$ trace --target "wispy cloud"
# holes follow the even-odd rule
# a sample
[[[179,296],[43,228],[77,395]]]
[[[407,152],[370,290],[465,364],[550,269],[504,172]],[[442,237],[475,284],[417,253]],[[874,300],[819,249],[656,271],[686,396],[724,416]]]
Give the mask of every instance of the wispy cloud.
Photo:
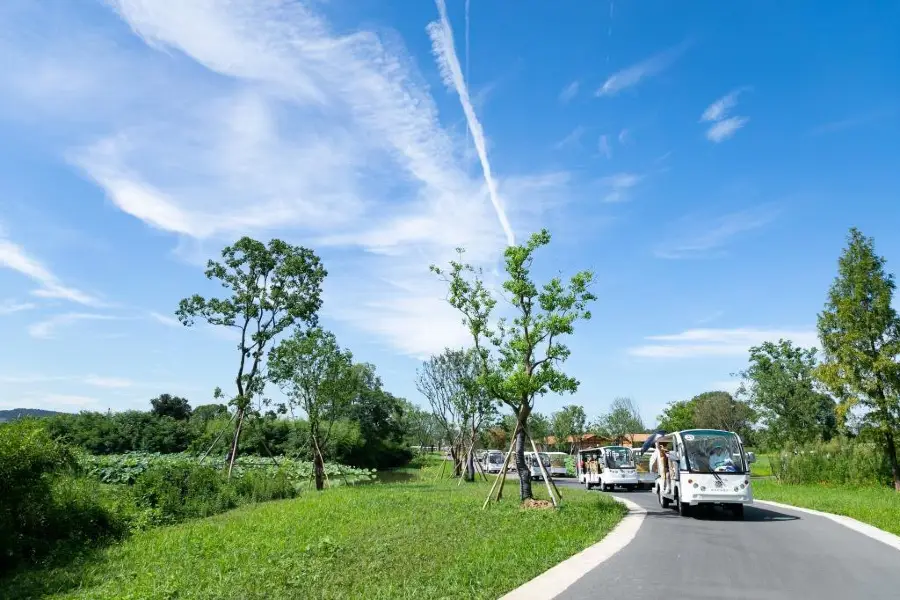
[[[115,316],[102,314],[86,313],[68,313],[57,315],[48,319],[33,324],[28,327],[28,332],[32,337],[44,339],[49,339],[53,337],[59,327],[82,321],[103,321],[116,320],[120,318]]]
[[[580,146],[582,138],[587,131],[585,127],[578,125],[568,134],[565,137],[554,144],[554,149],[559,150],[572,146],[573,147]]]
[[[89,375],[82,380],[85,384],[96,387],[111,389],[119,389],[132,387],[135,383],[129,379],[112,377],[102,377],[95,375]]]
[[[36,305],[32,303],[23,303],[12,300],[7,300],[0,303],[0,315],[7,315],[29,310],[36,308]]]
[[[313,1],[276,0],[260,3],[109,0],[122,22],[90,19],[66,3],[54,4],[53,14],[40,3],[24,3],[11,20],[1,50],[20,68],[0,70],[5,99],[15,98],[18,112],[54,131],[70,132],[68,159],[106,193],[112,206],[152,227],[179,235],[179,247],[203,244],[213,248],[244,234],[263,236],[272,233],[316,248],[329,264],[324,315],[348,324],[403,353],[420,356],[466,340],[458,315],[444,300],[446,289],[426,270],[429,263],[445,264],[460,246],[467,248],[467,260],[490,269],[496,264],[512,232],[531,232],[545,223],[545,206],[558,207],[570,184],[566,177],[543,177],[541,173],[493,173],[487,163],[488,140],[476,117],[456,55],[446,13],[428,28],[443,76],[459,97],[483,170],[472,174],[463,134],[443,125],[431,89],[397,36],[361,29],[346,35],[335,32]],[[43,79],[40,86],[24,86],[35,63],[61,75]],[[39,31],[44,43],[37,45],[20,31]],[[77,94],[65,92],[74,86],[63,74],[79,74]],[[114,40],[121,49],[88,43],[83,40]],[[54,25],[65,16],[67,26],[63,31]],[[132,43],[135,34],[146,44]]]
[[[484,132],[471,103],[466,82],[456,53],[452,30],[447,13],[444,0],[435,0],[441,20],[429,23],[428,32],[432,40],[433,51],[439,66],[445,85],[457,92],[478,154],[490,198],[506,236],[509,245],[515,244],[515,236],[497,192],[497,186],[493,176],[487,154]]]
[[[598,151],[608,159],[612,158],[612,151],[609,143],[608,136],[606,134],[599,136],[598,145]]]
[[[810,130],[810,135],[820,135],[839,132],[874,123],[893,116],[894,111],[890,110],[880,110],[878,111],[872,111],[824,123]]]
[[[567,85],[560,93],[558,98],[560,103],[566,104],[576,97],[578,93],[580,86],[580,81],[576,80]]]
[[[816,332],[810,329],[783,329],[737,328],[735,329],[691,329],[677,334],[649,336],[645,339],[653,343],[630,348],[627,352],[633,356],[656,359],[737,356],[745,355],[751,347],[767,341],[790,340],[803,347],[818,346],[818,340]]]
[[[595,93],[596,96],[613,96],[625,89],[635,86],[647,78],[656,75],[664,70],[680,57],[689,46],[689,42],[684,42],[617,72],[610,76]]]
[[[68,394],[40,394],[30,393],[18,397],[12,401],[0,402],[0,408],[34,408],[48,410],[56,410],[64,412],[70,412],[80,410],[98,410],[102,405],[98,399],[88,396]]]
[[[640,183],[644,176],[631,173],[623,172],[599,179],[599,183],[605,191],[603,201],[608,203],[623,202],[630,198],[629,194],[630,190]]]
[[[169,316],[156,312],[150,312],[149,315],[150,318],[159,323],[170,327],[177,328],[181,328],[182,324],[176,318]]]
[[[40,287],[31,292],[36,296],[44,298],[62,299],[89,306],[97,306],[101,304],[99,300],[88,294],[77,289],[65,285],[46,267],[39,261],[31,256],[20,246],[0,236],[0,268],[6,268],[16,271],[38,283]]]
[[[715,143],[718,143],[730,138],[749,121],[749,118],[743,117],[730,117],[721,121],[717,122],[708,129],[706,133],[706,138]]]
[[[704,258],[719,255],[723,247],[739,235],[764,227],[777,218],[779,211],[772,206],[766,205],[728,214],[708,220],[686,217],[676,222],[672,234],[657,247],[655,253],[658,258],[675,259]]]
[[[721,318],[724,314],[724,310],[717,310],[697,320],[695,324],[701,325],[710,323]]]
[[[629,142],[630,138],[630,133],[627,128],[623,128],[618,135],[618,140],[619,144],[624,145]]]
[[[742,87],[734,90],[710,104],[701,115],[700,122],[713,122],[706,132],[707,139],[716,143],[721,142],[731,137],[748,122],[749,118],[741,116],[727,117],[728,113],[737,105],[738,95],[750,88]]]

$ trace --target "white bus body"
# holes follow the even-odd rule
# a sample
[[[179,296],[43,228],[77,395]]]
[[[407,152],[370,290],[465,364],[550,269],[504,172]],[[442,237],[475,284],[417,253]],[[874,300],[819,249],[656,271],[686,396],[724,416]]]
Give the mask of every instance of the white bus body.
[[[483,471],[487,473],[500,473],[505,457],[502,451],[496,450],[488,450],[483,454],[482,467]]]
[[[719,504],[731,511],[736,518],[743,519],[744,505],[753,503],[749,465],[756,460],[753,453],[746,453],[740,438],[736,433],[719,430],[695,429],[671,433],[658,440],[666,445],[671,456],[668,467],[670,484],[667,489],[663,489],[663,478],[656,479],[655,491],[663,508],[673,504],[682,516],[688,516],[695,506]]]
[[[547,452],[550,459],[550,464],[549,471],[552,476],[567,476],[566,460],[569,454],[562,452]]]
[[[526,467],[530,470],[530,475],[533,480],[538,479],[543,479],[543,474],[533,452],[525,453]],[[540,451],[539,455],[545,469],[549,472],[551,464],[550,458],[548,454]]]
[[[611,490],[615,487],[620,487],[630,490],[636,489],[640,485],[631,449],[623,446],[608,446],[581,451],[579,455],[579,464],[583,474],[578,476],[588,490],[598,485],[603,491]]]

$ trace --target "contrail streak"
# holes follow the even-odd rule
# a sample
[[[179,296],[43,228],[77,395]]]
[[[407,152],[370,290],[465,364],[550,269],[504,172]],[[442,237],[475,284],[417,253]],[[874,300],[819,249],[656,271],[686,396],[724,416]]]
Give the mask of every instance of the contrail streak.
[[[509,245],[515,245],[515,237],[499,197],[488,159],[483,128],[478,120],[471,102],[465,79],[454,46],[452,29],[447,14],[444,0],[435,0],[440,16],[440,21],[429,23],[427,30],[432,41],[433,50],[445,84],[457,92],[465,115],[482,168],[484,179],[488,189],[489,196],[505,234]]]

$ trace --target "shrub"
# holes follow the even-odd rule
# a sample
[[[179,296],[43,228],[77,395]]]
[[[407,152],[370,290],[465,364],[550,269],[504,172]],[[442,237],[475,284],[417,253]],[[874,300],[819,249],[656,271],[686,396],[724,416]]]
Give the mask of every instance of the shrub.
[[[176,522],[190,518],[204,517],[223,512],[238,505],[238,498],[233,487],[228,484],[221,472],[207,466],[185,464],[151,465],[136,479],[133,489],[134,500],[139,507],[156,511],[160,523]]]
[[[90,541],[121,533],[126,527],[124,520],[118,516],[98,482],[78,476],[75,456],[68,447],[52,438],[37,421],[23,420],[0,425],[0,540],[0,568],[8,567],[22,560],[34,560],[49,553],[60,543]]]
[[[206,517],[226,511],[242,504],[294,497],[297,493],[298,486],[287,471],[280,470],[275,472],[248,469],[228,481],[223,471],[210,466],[181,462],[150,464],[146,470],[136,477],[132,492],[135,504],[144,511],[137,516],[140,522],[134,524],[137,529],[148,525],[173,523],[193,518]]]
[[[809,484],[824,483],[838,485],[863,486],[888,485],[891,481],[890,467],[882,449],[878,444],[863,443],[841,439],[836,439],[829,442],[787,448],[771,458],[772,472],[779,481],[790,484]]]

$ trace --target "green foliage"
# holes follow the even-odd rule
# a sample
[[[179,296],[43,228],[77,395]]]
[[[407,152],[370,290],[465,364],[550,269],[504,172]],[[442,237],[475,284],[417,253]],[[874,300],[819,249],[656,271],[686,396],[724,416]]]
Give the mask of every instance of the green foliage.
[[[183,451],[189,447],[194,432],[189,422],[176,420],[169,416],[158,416],[150,412],[134,411],[126,411],[118,413],[85,412],[78,414],[62,414],[46,419],[45,426],[51,436],[96,454],[105,454],[135,451],[171,453]]]
[[[177,420],[187,420],[192,415],[192,410],[187,399],[167,394],[163,394],[151,400],[151,413],[158,416],[167,416]]]
[[[572,445],[567,441],[570,436],[577,438],[585,433],[587,417],[583,407],[576,405],[567,405],[552,414],[550,420],[550,429],[552,434],[556,439],[556,450],[568,451]]]
[[[602,420],[602,428],[610,438],[614,440],[616,444],[621,444],[625,439],[629,439],[629,434],[644,432],[645,428],[638,407],[631,398],[619,397],[613,400],[609,411]]]
[[[575,393],[579,381],[561,371],[561,365],[570,356],[570,349],[560,340],[574,333],[575,322],[590,319],[589,303],[597,298],[589,290],[594,278],[592,271],[583,271],[576,274],[565,285],[560,277],[555,277],[539,288],[531,274],[535,251],[549,243],[551,238],[547,229],[532,235],[525,244],[506,247],[504,255],[507,278],[502,286],[515,312],[513,319],[501,318],[492,326],[493,311],[497,302],[484,284],[481,271],[460,261],[451,261],[448,271],[432,265],[431,270],[448,283],[448,302],[463,315],[463,323],[469,330],[481,361],[480,385],[486,389],[490,397],[511,407],[525,429],[536,398],[551,393]],[[524,471],[524,433],[517,442],[516,461],[520,471]],[[530,480],[520,476],[520,496],[523,500],[532,496]],[[460,257],[465,250],[459,249]]]
[[[346,413],[360,383],[353,368],[352,353],[339,347],[334,335],[319,328],[314,328],[305,332],[298,329],[293,336],[282,341],[270,353],[268,366],[270,379],[279,386],[286,395],[291,406],[298,406],[306,413],[309,430],[309,443],[308,450],[316,466],[316,489],[324,489],[323,454],[328,447],[333,426],[336,420]]]
[[[551,422],[545,415],[539,412],[533,412],[529,418],[529,433],[536,442],[543,442],[551,433]]]
[[[694,406],[690,400],[684,400],[682,401],[674,401],[669,403],[658,418],[658,428],[668,432],[672,432],[695,428],[694,413]]]
[[[321,285],[327,274],[318,257],[312,250],[273,239],[267,245],[245,236],[232,246],[227,246],[222,252],[223,262],[209,261],[205,274],[209,280],[218,280],[229,293],[225,298],[207,298],[197,295],[181,300],[176,314],[183,325],[190,326],[199,318],[214,326],[236,328],[240,333],[238,369],[235,380],[237,392],[232,402],[237,406],[236,427],[230,455],[236,457],[240,447],[240,440],[251,399],[264,391],[263,363],[269,342],[292,325],[315,326],[321,302]]]
[[[407,463],[412,457],[412,453],[405,441],[404,418],[405,401],[384,390],[381,379],[376,374],[374,365],[364,363],[354,365],[355,376],[359,384],[354,398],[347,411],[347,419],[358,424],[361,443],[350,449],[344,462],[357,467],[383,469],[401,466]]]
[[[75,456],[66,446],[55,440],[44,430],[40,422],[33,420],[23,420],[0,425],[0,539],[0,570],[23,560],[33,561],[49,553],[60,543],[86,543],[120,533],[124,528],[123,524],[103,502],[104,498],[96,482],[76,477],[77,461]]]
[[[199,465],[198,457],[187,454],[130,453],[122,455],[102,456],[84,455],[80,459],[84,472],[104,483],[123,484],[133,484],[147,471],[153,468],[172,469]],[[312,470],[311,462],[296,460],[282,456],[276,457],[278,465],[269,457],[257,457],[244,455],[236,459],[236,464],[233,474],[235,478],[239,479],[248,473],[261,473],[271,478],[283,476],[300,487],[309,481]],[[343,473],[349,483],[367,482],[375,478],[372,470],[354,468],[333,463],[325,463],[326,473],[336,486],[344,482]],[[221,470],[225,463],[223,458],[213,460],[208,459],[202,464]]]
[[[841,401],[841,416],[857,405],[866,411],[870,422],[883,436],[884,452],[891,465],[894,486],[900,492],[900,469],[896,456],[895,436],[900,427],[900,338],[900,318],[891,303],[895,286],[893,275],[885,273],[885,259],[876,254],[873,241],[854,228],[850,232],[847,245],[839,260],[838,275],[830,289],[825,307],[818,320],[819,333],[824,352],[824,360],[817,372],[818,376]]]
[[[732,431],[738,433],[746,443],[752,443],[752,425],[756,418],[753,409],[746,403],[735,399],[728,392],[720,391],[703,392],[691,400],[693,406],[695,427]]]
[[[891,482],[891,473],[889,461],[875,444],[862,443],[838,438],[826,443],[818,443],[802,446],[791,446],[770,458],[771,470],[778,480],[787,484],[821,484],[863,486],[884,485]]]
[[[817,440],[830,440],[837,432],[833,399],[815,389],[816,348],[807,349],[796,347],[788,340],[779,340],[778,344],[767,342],[750,349],[750,367],[741,373],[745,381],[742,385],[741,395],[747,394],[751,405],[756,409],[762,418],[769,436],[784,443],[789,441],[800,445]]]
[[[198,520],[139,533],[85,565],[70,564],[60,568],[18,573],[14,578],[0,581],[0,598],[32,598],[58,595],[73,599],[176,598],[183,600],[217,598],[284,600],[302,598],[364,598],[374,600],[405,598],[446,598],[495,599],[603,538],[621,519],[626,509],[605,495],[576,490],[566,491],[566,504],[561,511],[522,510],[516,502],[502,502],[485,511],[478,510],[489,488],[483,483],[463,487],[446,480],[340,488],[329,494],[303,494],[296,499],[245,507],[211,519]],[[527,531],[527,543],[522,543],[522,531]]]

